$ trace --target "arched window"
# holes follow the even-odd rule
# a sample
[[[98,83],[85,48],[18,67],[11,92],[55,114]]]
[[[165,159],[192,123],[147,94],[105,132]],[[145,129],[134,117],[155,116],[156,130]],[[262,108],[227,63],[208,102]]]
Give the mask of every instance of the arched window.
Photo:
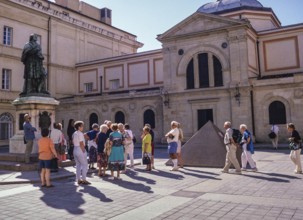
[[[209,73],[208,58],[208,54],[206,53],[202,53],[198,55],[198,59],[199,73],[199,84],[200,88],[204,88],[209,87]]]
[[[286,124],[286,111],[285,106],[282,102],[278,101],[273,101],[269,106],[269,123],[272,124]]]
[[[195,55],[195,57],[191,59],[187,66],[186,73],[186,83],[187,89],[195,89],[195,84],[199,86],[199,88],[218,87],[223,86],[223,78],[222,65],[219,59],[214,55],[210,53],[200,53]],[[198,84],[194,82],[198,80]],[[197,62],[197,65],[194,63]]]
[[[89,121],[89,123],[90,129],[94,123],[97,123],[98,125],[98,117],[96,113],[91,113],[93,114],[90,114]]]
[[[223,86],[223,79],[222,70],[222,66],[220,62],[217,57],[213,55],[213,59],[214,73],[214,86],[216,87]]]
[[[0,140],[7,140],[12,137],[13,133],[13,118],[11,114],[7,113],[4,113],[0,115]]]
[[[149,109],[145,111],[144,114],[144,125],[146,124],[150,124],[152,129],[156,128],[155,127],[155,116],[154,111],[153,111]]]
[[[187,67],[186,80],[187,78],[187,89],[194,89],[194,69],[193,60],[192,58]]]
[[[115,123],[120,123],[125,124],[125,116],[123,112],[119,111],[115,114]]]

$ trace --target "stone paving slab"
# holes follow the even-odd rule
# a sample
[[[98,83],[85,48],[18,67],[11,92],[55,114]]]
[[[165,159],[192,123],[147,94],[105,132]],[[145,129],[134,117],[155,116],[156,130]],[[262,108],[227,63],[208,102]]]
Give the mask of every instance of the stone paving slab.
[[[92,184],[88,186],[76,186],[74,175],[68,178],[53,180],[54,188],[47,189],[39,187],[39,183],[0,185],[0,205],[1,219],[128,219],[166,219],[170,220],[181,219],[242,219],[303,219],[303,175],[294,175],[293,170],[293,165],[288,157],[288,151],[257,151],[254,157],[260,172],[246,172],[242,175],[222,174],[219,169],[186,167],[177,172],[171,172],[169,167],[163,165],[168,159],[156,159],[156,170],[147,173],[142,166],[138,166],[133,170],[129,170],[125,175],[121,175],[122,180],[109,180],[108,177],[100,178],[94,173],[90,173],[89,180]],[[75,168],[70,168],[69,172],[74,173]],[[9,177],[10,173],[0,174],[0,179],[3,174]]]

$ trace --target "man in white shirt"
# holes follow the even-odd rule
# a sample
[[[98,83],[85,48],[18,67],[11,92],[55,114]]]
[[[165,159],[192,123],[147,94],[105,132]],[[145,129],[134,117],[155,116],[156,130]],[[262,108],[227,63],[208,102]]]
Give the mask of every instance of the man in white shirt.
[[[233,136],[233,131],[231,127],[231,122],[227,121],[224,124],[224,128],[226,131],[224,138],[224,143],[226,146],[227,153],[226,154],[226,160],[225,165],[222,171],[224,173],[228,173],[230,167],[232,163],[236,169],[235,174],[241,174],[241,169],[238,161],[236,157],[237,146],[236,145],[233,139],[232,134]]]

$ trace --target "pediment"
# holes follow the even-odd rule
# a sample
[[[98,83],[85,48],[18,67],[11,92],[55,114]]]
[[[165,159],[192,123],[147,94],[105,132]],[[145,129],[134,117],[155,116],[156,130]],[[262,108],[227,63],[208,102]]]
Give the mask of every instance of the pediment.
[[[240,25],[247,24],[247,21],[242,21],[224,17],[216,15],[209,14],[198,12],[195,13],[179,23],[164,33],[160,35],[159,35],[157,39],[161,41],[162,40],[169,38],[185,36],[196,33],[200,33],[207,32],[214,30],[226,29],[226,28]]]

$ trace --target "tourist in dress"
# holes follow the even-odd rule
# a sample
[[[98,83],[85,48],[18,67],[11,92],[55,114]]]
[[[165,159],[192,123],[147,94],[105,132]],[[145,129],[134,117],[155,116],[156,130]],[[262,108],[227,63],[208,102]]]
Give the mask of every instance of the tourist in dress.
[[[113,131],[109,136],[110,143],[111,147],[111,151],[108,160],[108,164],[109,168],[111,171],[111,175],[110,179],[113,180],[114,178],[114,171],[117,171],[117,179],[120,179],[120,171],[125,169],[124,168],[125,164],[124,163],[124,148],[123,146],[124,142],[124,138],[122,134],[118,131],[118,126],[116,123],[112,124],[111,129]]]
[[[143,133],[141,137],[142,137],[142,155],[143,157],[146,156],[150,158],[151,158],[152,147],[151,144],[152,137],[150,133],[150,128],[147,126],[146,125],[143,129]],[[146,169],[147,171],[151,171],[152,168],[150,167],[152,166],[151,163],[150,164],[146,164]]]
[[[68,125],[67,131],[68,141],[68,151],[69,159],[72,160],[74,159],[73,154],[74,147],[72,139],[73,141],[73,138],[72,137],[75,131],[76,131],[74,127],[74,121],[75,123],[74,119],[70,119]]]
[[[41,132],[42,138],[40,138],[38,142],[39,162],[39,166],[41,170],[40,176],[41,178],[41,187],[48,187],[46,188],[53,187],[53,186],[50,181],[50,175],[51,161],[53,157],[57,157],[57,153],[54,147],[53,140],[48,137],[49,133],[49,131],[47,128],[43,128]]]
[[[230,166],[233,165],[235,168],[236,169],[235,174],[241,174],[241,169],[238,161],[236,156],[237,146],[232,136],[233,135],[233,131],[231,127],[231,122],[227,121],[224,124],[224,129],[226,130],[224,138],[224,145],[225,143],[227,153],[226,154],[226,158],[225,165],[222,171],[220,172],[225,173],[229,173]]]
[[[124,159],[125,157],[125,150],[126,152],[125,147],[125,143],[126,135],[124,125],[122,123],[118,123],[118,130],[122,135],[124,139],[124,145],[123,143],[124,153]],[[125,165],[123,170],[120,170],[121,175],[122,174],[125,174],[126,172],[126,163],[127,161],[124,162]]]
[[[33,133],[37,131],[35,127],[32,126],[30,122],[31,122],[31,117],[28,115],[30,114],[26,114],[25,113],[24,118],[25,121],[23,125],[24,135],[24,140],[26,144],[25,155],[25,163],[30,163],[30,156],[32,151],[34,139],[35,139],[35,133]]]
[[[58,129],[58,123],[53,123],[53,128],[50,132],[50,137],[52,140],[55,147],[55,149],[57,153],[57,155],[61,155],[60,154],[59,149],[59,147],[62,142],[62,134],[61,130]],[[58,156],[58,163],[59,162],[61,162],[60,157]]]
[[[172,121],[171,124],[171,130],[164,136],[167,138],[168,146],[168,152],[171,159],[173,163],[173,168],[170,170],[173,171],[178,171],[178,166],[177,151],[179,135],[178,124],[178,122],[174,121]]]
[[[76,178],[79,185],[82,184],[91,184],[86,180],[87,170],[88,170],[87,153],[85,149],[85,140],[84,135],[82,132],[84,128],[84,123],[81,121],[76,121],[74,126],[76,130],[73,135],[73,139],[74,151],[73,153],[76,164]]]
[[[62,135],[61,147],[62,149],[62,146],[65,146],[65,149],[67,145],[67,142],[63,132],[62,131],[62,124],[60,123],[57,124],[57,129],[61,131]],[[66,149],[64,151],[60,152],[59,156],[58,154],[59,161],[65,161],[66,159],[66,151],[65,151]]]
[[[125,146],[124,144],[125,150],[124,156],[125,162],[125,166],[127,163],[127,159],[129,155],[130,161],[130,167],[133,168],[134,166],[134,152],[133,133],[131,129],[130,131],[130,127],[129,124],[125,124]]]
[[[301,156],[301,148],[302,148],[301,144],[302,140],[299,134],[295,129],[295,125],[293,123],[289,123],[288,125],[287,123],[287,129],[290,134],[289,140],[290,142],[290,147],[291,151],[290,154],[290,158],[295,165],[295,170],[293,171],[297,174],[302,174]]]
[[[182,124],[178,123],[178,127],[179,133],[178,140],[177,155],[178,163],[182,169],[184,164],[181,154],[182,142],[184,137],[183,134],[183,130],[181,129],[181,125]]]
[[[94,163],[98,162],[97,161],[97,144],[96,142],[99,131],[99,125],[95,123],[92,126],[92,130],[84,134],[85,139],[88,140],[88,144],[89,160],[89,169],[95,170]]]
[[[252,154],[254,154],[254,147],[251,133],[247,130],[247,126],[245,124],[241,124],[240,127],[240,131],[242,135],[242,139],[240,144],[242,147],[242,153],[241,157],[242,165],[241,171],[246,171],[247,163],[249,163],[251,170],[255,172],[257,171],[256,164],[252,157]]]
[[[151,168],[154,169],[155,169],[154,162],[154,153],[155,149],[154,138],[155,137],[154,132],[152,129],[150,124],[145,124],[145,126],[149,127],[150,131],[149,132],[151,136]]]
[[[98,172],[98,176],[104,176],[106,175],[107,161],[107,156],[105,152],[105,143],[107,139],[106,133],[108,129],[107,125],[106,124],[102,124],[100,127],[100,131],[97,137],[97,144],[98,150],[97,148],[98,154],[98,156],[97,161],[99,170]]]
[[[273,147],[273,148],[277,150],[278,148],[279,132],[279,127],[275,124],[274,123],[271,127],[271,132],[275,133],[275,137],[273,138],[271,138],[272,143]]]

